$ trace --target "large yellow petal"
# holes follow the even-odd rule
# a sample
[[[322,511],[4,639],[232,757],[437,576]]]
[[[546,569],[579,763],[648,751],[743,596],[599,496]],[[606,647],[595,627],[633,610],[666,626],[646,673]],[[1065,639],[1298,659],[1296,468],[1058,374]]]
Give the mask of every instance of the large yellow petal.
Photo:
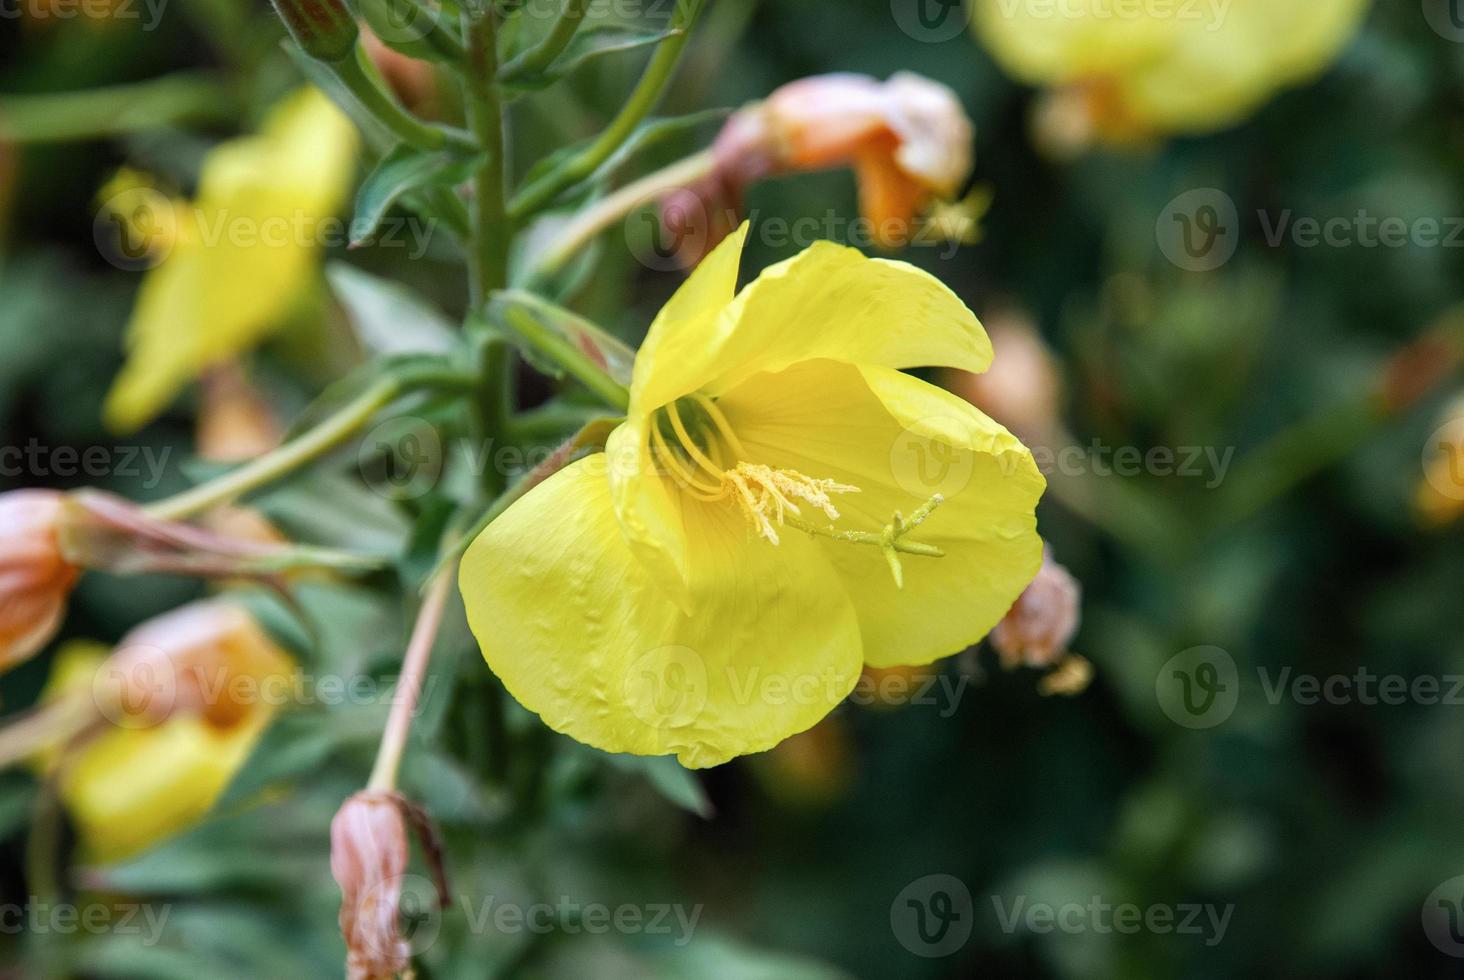
[[[741,257],[749,227],[745,222],[705,257],[657,315],[636,355],[631,391],[631,413],[650,411],[700,386],[704,365],[695,358],[688,359],[688,339],[706,336],[714,331],[716,322],[735,295]]]
[[[685,509],[696,616],[686,616],[663,592],[627,546],[617,524],[600,456],[578,461],[533,490],[481,534],[464,557],[459,580],[470,623],[490,666],[513,696],[555,729],[603,750],[647,755],[674,754],[690,768],[717,765],[737,755],[760,751],[812,726],[843,699],[857,680],[862,657],[856,614],[834,570],[812,542],[794,536],[777,546],[752,537],[735,507],[689,503]]]
[[[683,513],[684,495],[670,479],[660,474],[651,454],[648,440],[650,420],[645,416],[632,416],[613,432],[607,441],[605,457],[614,510],[629,548],[667,595],[684,613],[691,614],[695,610],[689,585],[690,571],[689,545]]]
[[[715,396],[759,372],[776,371],[813,357],[888,367],[947,366],[980,373],[990,366],[992,347],[976,317],[950,289],[932,276],[904,262],[868,258],[855,249],[819,241],[796,256],[763,271],[717,317],[668,318],[657,332],[653,359],[639,365],[631,410],[645,412],[699,389]]]
[[[842,528],[878,532],[898,510],[908,516],[935,493],[945,500],[910,539],[942,547],[945,557],[903,556],[905,587],[898,590],[878,548],[815,539],[839,572],[859,614],[867,663],[878,666],[923,664],[957,652],[982,638],[1003,616],[1041,566],[1042,547],[1033,510],[1046,484],[1028,451],[1014,436],[963,400],[898,371],[819,360],[753,378],[726,395],[719,404],[753,460],[859,486],[862,492],[836,498]],[[789,530],[785,538],[807,537]]]

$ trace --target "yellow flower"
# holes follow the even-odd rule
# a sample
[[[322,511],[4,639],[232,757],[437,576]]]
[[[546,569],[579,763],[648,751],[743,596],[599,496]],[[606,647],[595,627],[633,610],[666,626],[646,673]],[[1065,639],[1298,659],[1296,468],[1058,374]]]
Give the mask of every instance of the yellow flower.
[[[746,224],[706,258],[656,318],[635,363],[628,416],[609,438],[606,452],[577,462],[536,487],[484,531],[465,555],[460,578],[469,619],[489,664],[513,695],[555,729],[608,751],[676,755],[685,766],[704,767],[768,748],[818,722],[851,691],[863,667],[931,663],[980,639],[1003,615],[1041,565],[1033,508],[1045,485],[1027,449],[1004,429],[961,399],[898,370],[934,364],[981,372],[990,364],[991,347],[977,320],[952,292],[927,273],[823,241],[766,271],[733,298]]]
[[[1058,88],[1064,104],[1079,111],[1061,113],[1076,129],[1114,143],[1161,134],[1213,131],[1239,122],[1280,89],[1305,82],[1321,73],[1355,32],[1367,8],[1369,0],[1216,0],[1198,4],[1117,2],[1113,0],[977,0],[974,23],[979,34],[1005,68],[1026,83]]]
[[[69,697],[94,700],[103,717],[98,731],[59,753],[49,752],[38,760],[44,768],[58,767],[59,790],[89,859],[104,862],[122,859],[182,830],[205,815],[246,760],[271,719],[278,692],[288,691],[294,664],[241,609],[226,602],[214,601],[193,604],[145,624],[124,640],[109,658],[103,644],[71,642],[59,651],[44,699]],[[114,700],[114,684],[125,688]]]
[[[139,211],[143,225],[129,234],[163,255],[160,263],[146,272],[127,331],[128,359],[106,400],[106,423],[117,431],[134,431],[163,409],[185,384],[204,370],[249,349],[279,325],[315,279],[322,240],[331,236],[330,221],[343,203],[354,173],[357,138],[350,122],[317,90],[304,88],[274,108],[258,135],[224,142],[210,153],[203,167],[196,201],[167,202],[153,191],[154,205],[139,210],[136,187],[112,195],[114,206],[123,211]]]

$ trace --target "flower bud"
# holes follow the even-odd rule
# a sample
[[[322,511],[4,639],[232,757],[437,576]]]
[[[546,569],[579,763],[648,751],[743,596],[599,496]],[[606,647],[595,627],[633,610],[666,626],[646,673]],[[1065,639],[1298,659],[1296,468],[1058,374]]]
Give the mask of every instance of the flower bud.
[[[54,635],[63,617],[69,593],[79,570],[63,556],[58,539],[58,526],[65,502],[62,493],[43,490],[20,490],[0,494],[0,672],[28,659]]]
[[[681,259],[692,265],[737,225],[747,185],[770,176],[848,166],[856,170],[861,214],[870,224],[874,243],[884,248],[903,246],[913,238],[913,219],[934,201],[954,196],[971,172],[973,128],[954,92],[943,85],[913,73],[898,73],[885,82],[859,74],[837,73],[800,79],[775,90],[764,102],[743,108],[729,119],[713,145],[714,168],[705,178],[669,196],[663,203],[668,232],[687,245]],[[690,225],[692,216],[701,216],[701,226]]]
[[[408,825],[415,831],[432,871],[439,904],[446,902],[447,888],[436,831],[425,812],[395,792],[366,790],[349,797],[332,819],[330,864],[333,876],[343,892],[339,923],[347,948],[347,975],[350,980],[391,980],[401,974],[411,975],[411,947],[400,934],[399,921],[403,882],[409,858]]]
[[[398,919],[402,879],[408,865],[409,847],[404,816],[393,794],[365,791],[350,797],[331,820],[331,873],[343,892],[339,923],[347,948],[347,975],[354,980],[393,978],[410,970],[410,946],[400,935]]]
[[[224,598],[193,603],[145,622],[127,634],[97,676],[93,692],[99,711],[121,727],[149,727],[177,714],[199,715],[210,724],[223,729],[235,724],[262,701],[267,685],[290,678],[294,670],[292,661],[265,633],[244,608]]]
[[[985,324],[993,346],[994,356],[990,369],[981,374],[952,370],[947,372],[944,379],[946,387],[997,420],[1030,446],[1052,446],[1057,429],[1061,386],[1052,354],[1028,318],[1021,313],[1007,313],[990,318]]]
[[[1010,670],[1022,665],[1040,668],[1054,665],[1064,654],[1079,625],[1081,589],[1066,568],[1054,561],[1049,548],[1044,550],[1043,563],[1037,574],[1005,616],[990,633],[990,640],[1005,669]]]
[[[431,117],[437,115],[438,90],[437,77],[432,63],[409,56],[389,47],[368,29],[363,27],[361,34],[362,48],[377,70],[403,104],[414,113]]]
[[[315,59],[328,62],[338,62],[352,55],[359,34],[356,22],[343,0],[272,0],[274,7],[293,38],[306,53]]]

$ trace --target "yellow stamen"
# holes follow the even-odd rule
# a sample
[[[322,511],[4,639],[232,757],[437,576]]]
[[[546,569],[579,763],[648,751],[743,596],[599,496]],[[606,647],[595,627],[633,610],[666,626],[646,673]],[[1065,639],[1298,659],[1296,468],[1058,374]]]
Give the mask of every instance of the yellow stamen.
[[[693,420],[703,441],[693,436],[676,403],[664,406],[665,419],[677,439],[674,447],[667,439],[659,416],[651,420],[650,439],[653,455],[662,462],[673,479],[693,498],[707,502],[735,500],[753,532],[775,545],[780,543],[779,529],[786,526],[845,543],[877,546],[884,555],[897,586],[904,587],[900,553],[937,557],[944,555],[940,548],[904,539],[943,501],[937,494],[907,519],[898,514],[878,532],[815,526],[802,519],[801,503],[815,507],[832,523],[841,517],[831,496],[861,492],[859,487],[807,475],[792,469],[747,462],[747,451],[714,400],[697,392],[688,398],[701,412]],[[738,461],[730,467],[724,461],[724,453]]]

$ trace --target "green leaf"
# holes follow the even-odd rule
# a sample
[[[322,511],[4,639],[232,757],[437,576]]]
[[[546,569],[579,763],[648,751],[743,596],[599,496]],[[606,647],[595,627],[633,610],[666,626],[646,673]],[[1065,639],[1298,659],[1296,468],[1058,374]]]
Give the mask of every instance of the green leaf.
[[[710,819],[714,814],[715,810],[696,775],[683,767],[672,756],[653,756],[649,757],[621,754],[612,754],[608,756],[612,765],[621,770],[637,774],[645,778],[662,797],[679,807],[706,819]]]
[[[449,187],[468,179],[481,163],[481,154],[469,154],[455,148],[425,151],[399,143],[381,159],[359,188],[355,203],[355,213],[350,226],[351,246],[355,247],[369,241],[392,204],[405,193],[428,187]]]
[[[249,757],[215,805],[215,810],[227,810],[249,802],[271,786],[299,779],[317,770],[341,747],[353,743],[369,744],[380,732],[383,721],[383,709],[378,706],[356,707],[339,711],[307,710],[285,711],[276,716],[252,751]]]
[[[635,356],[635,351],[599,326],[573,312],[525,291],[507,290],[493,294],[493,302],[527,310],[539,322],[573,344],[592,359],[611,377],[622,384],[630,384]],[[548,373],[558,374],[551,369]]]
[[[29,820],[36,792],[35,780],[25,774],[17,772],[8,772],[0,776],[0,840],[10,837]]]
[[[617,24],[603,24],[580,29],[558,57],[544,71],[537,73],[509,72],[500,79],[506,88],[527,91],[543,88],[563,78],[594,59],[657,44],[673,36],[683,33],[682,29],[674,28],[652,33]]]
[[[327,280],[348,314],[357,335],[364,347],[378,354],[388,355],[408,353],[447,353],[459,348],[459,336],[448,319],[426,301],[399,283],[379,278],[344,262],[330,262],[326,268]]]

